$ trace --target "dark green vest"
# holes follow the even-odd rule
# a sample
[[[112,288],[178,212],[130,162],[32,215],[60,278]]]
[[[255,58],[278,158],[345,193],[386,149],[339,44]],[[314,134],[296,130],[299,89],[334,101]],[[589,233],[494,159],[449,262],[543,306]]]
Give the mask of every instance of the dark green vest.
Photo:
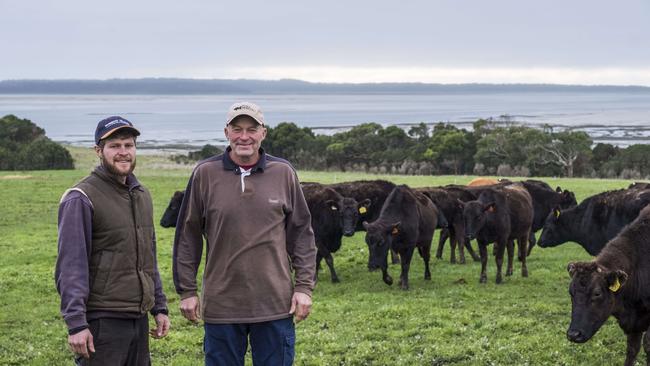
[[[90,291],[87,303],[87,311],[106,311],[147,313],[154,305],[154,269],[155,263],[153,241],[154,230],[153,223],[153,208],[150,194],[142,185],[129,192],[128,187],[101,169],[97,169],[75,186],[85,193],[93,205],[92,250],[89,260],[90,282]]]

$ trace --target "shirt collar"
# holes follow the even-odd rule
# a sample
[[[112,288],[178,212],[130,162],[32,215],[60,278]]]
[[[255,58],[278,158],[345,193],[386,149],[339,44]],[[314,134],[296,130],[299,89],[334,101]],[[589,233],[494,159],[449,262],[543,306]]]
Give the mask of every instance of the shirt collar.
[[[240,168],[230,157],[230,153],[232,149],[229,145],[223,155],[223,162],[224,170],[232,171],[237,175],[241,174]],[[264,149],[260,147],[259,152],[260,157],[256,164],[251,168],[251,175],[258,172],[262,172],[265,170],[266,162],[266,155]]]

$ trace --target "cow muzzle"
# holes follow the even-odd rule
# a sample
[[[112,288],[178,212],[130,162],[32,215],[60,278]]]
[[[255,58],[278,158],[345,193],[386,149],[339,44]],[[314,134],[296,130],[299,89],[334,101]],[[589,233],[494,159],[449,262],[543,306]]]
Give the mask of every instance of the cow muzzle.
[[[590,339],[588,338],[590,337],[586,337],[582,331],[576,329],[572,329],[570,328],[567,332],[567,337],[569,341],[576,343],[583,343]]]

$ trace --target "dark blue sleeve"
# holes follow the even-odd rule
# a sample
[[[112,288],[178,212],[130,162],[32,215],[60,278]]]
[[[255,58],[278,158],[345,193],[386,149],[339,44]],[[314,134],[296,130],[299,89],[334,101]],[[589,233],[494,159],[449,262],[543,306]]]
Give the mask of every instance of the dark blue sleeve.
[[[89,293],[89,259],[92,243],[92,223],[93,211],[92,206],[88,198],[78,191],[71,191],[62,201],[59,207],[58,220],[58,253],[55,270],[55,277],[56,287],[61,297],[60,311],[69,329],[75,329],[87,327],[86,314],[86,304]]]

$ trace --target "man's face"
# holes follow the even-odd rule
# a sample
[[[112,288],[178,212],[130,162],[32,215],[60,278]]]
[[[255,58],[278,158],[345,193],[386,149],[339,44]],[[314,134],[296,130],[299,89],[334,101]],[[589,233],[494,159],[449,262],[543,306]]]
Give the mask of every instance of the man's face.
[[[119,177],[125,177],[132,173],[136,165],[136,145],[133,137],[119,136],[115,138],[110,138],[106,140],[103,149],[98,146],[95,147],[97,155],[100,157],[103,166],[111,173]]]
[[[239,116],[225,128],[225,134],[233,153],[233,160],[238,160],[248,162],[255,159],[258,154],[260,146],[266,135],[267,130],[250,117],[246,116]]]

